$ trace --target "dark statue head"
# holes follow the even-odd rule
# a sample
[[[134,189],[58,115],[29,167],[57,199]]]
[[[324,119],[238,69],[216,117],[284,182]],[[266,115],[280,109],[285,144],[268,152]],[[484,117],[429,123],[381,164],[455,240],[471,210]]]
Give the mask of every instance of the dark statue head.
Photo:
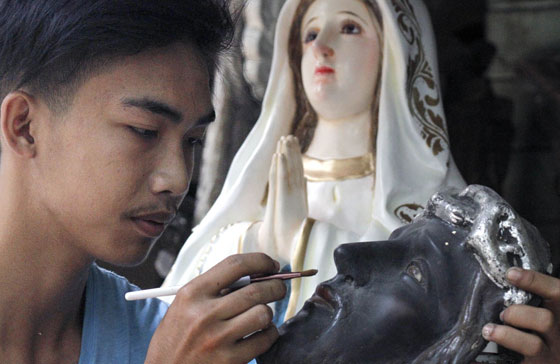
[[[261,364],[282,363],[468,363],[486,346],[480,332],[487,322],[498,322],[500,312],[510,303],[526,303],[530,298],[527,293],[513,289],[504,279],[505,270],[514,265],[546,272],[551,268],[547,244],[533,227],[521,218],[494,192],[482,186],[471,186],[462,192],[438,193],[431,198],[425,211],[412,223],[394,231],[387,241],[343,244],[335,252],[334,257],[338,273],[334,278],[319,285],[315,293],[296,316],[281,326],[279,341],[257,361]]]

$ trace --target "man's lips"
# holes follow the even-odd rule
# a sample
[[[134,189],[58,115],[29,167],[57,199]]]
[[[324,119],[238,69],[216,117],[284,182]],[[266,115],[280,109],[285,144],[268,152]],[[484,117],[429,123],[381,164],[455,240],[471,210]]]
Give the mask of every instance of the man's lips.
[[[323,75],[334,74],[335,72],[336,71],[332,68],[327,66],[318,66],[315,70],[315,74],[318,75]]]
[[[168,223],[172,221],[175,216],[175,214],[160,212],[162,213],[145,214],[147,215],[135,216],[131,217],[131,219],[135,225],[138,230],[145,235],[149,237],[156,237],[161,235]]]

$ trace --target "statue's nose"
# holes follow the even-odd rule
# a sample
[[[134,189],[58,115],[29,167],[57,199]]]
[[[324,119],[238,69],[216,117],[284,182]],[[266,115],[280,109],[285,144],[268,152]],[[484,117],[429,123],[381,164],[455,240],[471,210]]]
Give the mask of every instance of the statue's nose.
[[[372,251],[373,250],[372,243],[350,243],[341,245],[334,251],[334,258],[338,273],[346,276],[348,281],[356,282],[362,278],[370,275],[369,273],[374,265]]]
[[[350,281],[359,286],[364,285],[376,275],[375,272],[380,273],[386,270],[390,270],[394,268],[395,263],[401,260],[406,249],[406,246],[395,240],[390,241],[362,242],[356,243],[342,244],[335,250],[334,255],[335,264],[339,274],[343,275]]]

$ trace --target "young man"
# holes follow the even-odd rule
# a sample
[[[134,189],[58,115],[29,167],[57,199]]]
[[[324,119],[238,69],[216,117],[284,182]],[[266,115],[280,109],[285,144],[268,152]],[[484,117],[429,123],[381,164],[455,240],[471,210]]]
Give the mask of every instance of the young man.
[[[267,350],[278,335],[267,303],[282,298],[286,288],[278,281],[254,284],[222,297],[219,292],[243,275],[275,272],[279,265],[263,254],[231,257],[183,288],[169,310],[159,299],[125,303],[123,294],[132,288],[125,280],[95,266],[96,258],[118,264],[133,264],[142,260],[177,210],[189,186],[193,163],[193,150],[214,114],[211,103],[210,77],[218,53],[232,30],[226,4],[213,0],[0,0],[0,146],[0,361],[6,363],[200,363],[245,362]]]
[[[254,284],[222,297],[219,292],[243,275],[274,272],[279,265],[262,254],[231,257],[184,287],[166,313],[167,307],[159,301],[124,302],[123,295],[132,288],[126,281],[95,266],[96,258],[119,264],[133,264],[142,260],[176,211],[187,190],[192,169],[192,151],[213,116],[209,86],[215,58],[232,27],[225,5],[213,0],[0,0],[0,271],[0,357],[2,363],[158,363],[243,363],[267,350],[278,335],[266,303],[282,298],[286,289],[278,280]],[[546,327],[533,335],[505,326],[494,326],[487,337],[506,346],[527,349],[526,355],[558,353],[558,327],[560,283],[525,271],[516,283],[545,297],[549,310],[528,312],[537,308],[510,308],[504,312],[504,322],[527,328]]]

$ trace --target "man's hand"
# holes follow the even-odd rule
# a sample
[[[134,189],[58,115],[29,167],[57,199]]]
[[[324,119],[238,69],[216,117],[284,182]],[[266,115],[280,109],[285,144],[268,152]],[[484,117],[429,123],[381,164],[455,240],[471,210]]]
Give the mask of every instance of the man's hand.
[[[254,283],[226,295],[220,293],[238,279],[247,275],[276,273],[279,268],[278,263],[262,253],[249,254],[230,256],[207,272],[188,283],[180,290],[153,337],[147,355],[146,364],[172,364],[187,363],[191,364],[214,363],[246,363],[267,350],[278,337],[277,329],[271,322],[272,312],[267,303],[282,299],[286,292],[286,287],[280,280],[276,280]]]
[[[489,324],[484,327],[483,336],[488,340],[493,341],[502,346],[524,355],[524,364],[536,363],[542,364],[551,363],[560,363],[560,279],[545,275],[534,271],[511,268],[507,274],[508,280],[517,287],[537,295],[543,298],[543,307],[539,308],[525,305],[512,305],[502,312],[501,319],[509,326]]]

